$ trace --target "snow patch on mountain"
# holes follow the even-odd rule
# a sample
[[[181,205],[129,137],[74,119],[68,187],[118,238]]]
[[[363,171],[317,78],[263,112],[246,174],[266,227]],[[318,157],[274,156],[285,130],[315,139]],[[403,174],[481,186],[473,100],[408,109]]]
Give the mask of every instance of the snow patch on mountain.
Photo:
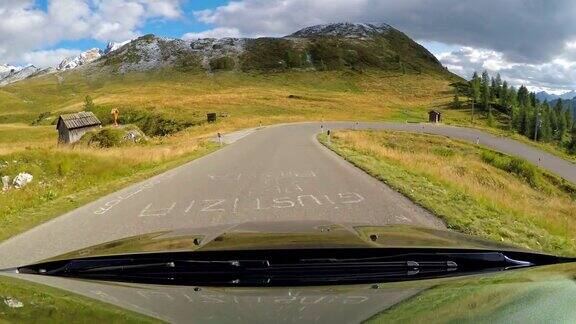
[[[117,50],[121,48],[125,45],[133,41],[133,39],[132,39],[121,42],[110,42],[108,43],[106,48],[103,52],[105,55],[109,53]]]
[[[18,70],[12,70],[6,75],[0,79],[0,86],[2,86],[19,81],[23,80],[43,70],[32,65],[31,65]]]
[[[92,62],[100,58],[103,54],[102,50],[97,48],[93,48],[75,57],[70,57],[63,60],[59,65],[57,69],[63,71],[73,69],[78,67]]]
[[[1,64],[3,65],[0,65],[0,74],[4,74],[4,73],[8,74],[9,73],[18,71],[22,69],[22,67],[18,66],[13,66],[5,64]]]
[[[386,24],[376,24],[354,23],[335,23],[331,24],[326,24],[313,26],[302,29],[290,35],[286,36],[286,38],[306,38],[326,36],[331,37],[341,37],[350,38],[367,39],[379,34],[385,33],[391,29],[392,27]]]

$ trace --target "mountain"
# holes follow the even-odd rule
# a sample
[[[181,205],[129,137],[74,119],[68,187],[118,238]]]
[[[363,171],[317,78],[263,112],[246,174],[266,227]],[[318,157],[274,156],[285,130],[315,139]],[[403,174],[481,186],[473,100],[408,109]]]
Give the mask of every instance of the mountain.
[[[5,85],[23,80],[34,75],[43,70],[32,65],[26,67],[18,69],[11,69],[8,73],[3,75],[0,79],[0,87]]]
[[[576,91],[572,90],[572,91],[567,92],[559,96],[561,99],[566,100],[570,100],[576,97]]]
[[[132,40],[133,39],[122,42],[109,42],[103,52],[105,54],[115,51],[119,49],[132,41]]]
[[[560,95],[550,94],[544,91],[543,91],[536,93],[536,97],[539,101],[543,102],[545,100],[549,102],[560,99],[565,100],[570,100],[576,97],[576,91],[572,90],[572,91],[567,92]]]
[[[90,63],[98,59],[103,56],[103,51],[97,48],[94,48],[80,54],[79,56],[66,58],[60,63],[57,69],[63,71],[76,68],[83,65]]]
[[[431,71],[449,74],[429,51],[399,31],[387,25],[339,23],[335,24],[312,26],[281,38],[272,38],[268,37],[255,39],[243,38],[207,39],[190,40],[169,39],[148,35],[139,38],[110,53],[92,65],[98,68],[122,73],[168,67],[190,71],[201,70],[211,73],[217,70],[256,71],[283,71],[293,69],[328,70],[354,70],[361,71],[369,68],[403,73]]]
[[[556,100],[560,98],[559,96],[554,94],[550,94],[544,91],[540,91],[535,94],[537,99],[541,102],[547,101],[548,102],[552,102],[550,101]]]
[[[393,29],[392,27],[386,24],[364,24],[342,23],[336,23],[332,24],[327,24],[308,27],[298,31],[286,37],[289,38],[302,38],[325,37],[327,36],[332,37],[340,37],[365,39],[385,33]]]
[[[64,60],[55,68],[58,73],[82,68],[87,74],[120,74],[170,68],[188,72],[204,72],[210,74],[219,70],[252,71],[267,71],[280,72],[292,69],[305,70],[347,70],[362,71],[366,69],[375,69],[400,73],[436,73],[453,77],[430,52],[401,32],[386,24],[368,24],[337,23],[308,27],[281,38],[264,37],[255,39],[243,38],[204,39],[188,40],[163,38],[152,35],[146,35],[133,40],[120,43],[111,43],[103,50],[95,48]],[[40,69],[27,67],[25,71],[12,72],[13,76],[9,78],[0,76],[0,85],[11,83],[27,77],[37,75]],[[46,70],[43,74],[55,72]]]
[[[564,109],[568,109],[571,113],[573,120],[576,121],[576,97],[575,97],[571,99],[557,99],[549,101],[549,105],[553,107],[557,104],[558,100],[561,100]]]

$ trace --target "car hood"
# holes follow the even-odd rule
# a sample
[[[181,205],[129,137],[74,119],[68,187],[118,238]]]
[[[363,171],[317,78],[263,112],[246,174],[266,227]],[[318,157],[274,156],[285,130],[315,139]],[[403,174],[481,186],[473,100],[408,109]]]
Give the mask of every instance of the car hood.
[[[246,250],[281,249],[363,248],[422,248],[471,249],[531,252],[514,246],[489,241],[473,236],[447,231],[401,225],[378,226],[350,223],[337,224],[330,222],[314,221],[296,222],[254,222],[232,225],[203,228],[160,231],[126,238],[86,248],[61,255],[44,261],[53,261],[80,258],[146,253]]]

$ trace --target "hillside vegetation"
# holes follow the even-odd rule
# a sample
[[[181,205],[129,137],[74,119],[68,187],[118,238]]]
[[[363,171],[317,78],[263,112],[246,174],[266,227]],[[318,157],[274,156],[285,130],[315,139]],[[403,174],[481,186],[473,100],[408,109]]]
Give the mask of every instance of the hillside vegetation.
[[[346,159],[397,190],[443,219],[449,228],[462,232],[545,252],[572,256],[576,255],[576,186],[558,178],[520,159],[511,157],[462,142],[439,136],[393,132],[371,131],[343,131],[334,133],[331,148]]]

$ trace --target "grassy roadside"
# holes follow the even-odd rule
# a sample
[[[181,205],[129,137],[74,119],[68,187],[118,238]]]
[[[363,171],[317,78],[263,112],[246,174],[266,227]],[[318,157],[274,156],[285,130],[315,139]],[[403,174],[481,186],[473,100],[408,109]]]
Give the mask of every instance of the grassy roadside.
[[[88,147],[64,148],[35,148],[0,156],[0,162],[7,163],[0,169],[0,173],[13,175],[22,172],[28,172],[34,175],[34,181],[29,185],[21,189],[12,189],[0,195],[0,241],[27,230],[42,223],[136,182],[141,181],[219,149],[216,144],[206,140],[187,141],[185,148],[176,149],[164,144],[152,144],[148,147],[142,146],[96,150]]]
[[[16,302],[20,302],[24,305],[19,308],[11,308],[4,302],[0,303],[0,322],[5,323],[35,323],[39,322],[62,323],[87,323],[91,322],[114,323],[161,323],[162,321],[103,302],[82,296],[59,289],[19,279],[1,276],[0,281],[0,292],[3,301],[9,298]]]
[[[493,135],[502,137],[506,137],[523,143],[547,152],[551,154],[576,164],[576,155],[570,154],[564,149],[560,148],[557,143],[537,142],[515,132],[511,131],[500,123],[497,127],[488,127],[486,116],[477,116],[477,119],[472,123],[469,116],[465,121],[460,120],[452,121],[446,123],[452,126],[456,126],[474,128]],[[468,109],[459,109],[460,112],[467,111],[472,112]]]
[[[341,131],[333,134],[331,149],[351,162],[434,213],[445,221],[450,228],[465,233],[546,252],[572,256],[576,255],[576,187],[521,160],[455,140],[433,135],[375,131]]]
[[[543,322],[569,320],[574,314],[572,302],[575,297],[572,285],[572,277],[575,270],[574,265],[565,264],[541,269],[536,268],[494,273],[487,275],[440,279],[409,283],[405,282],[392,284],[397,289],[406,289],[411,287],[426,288],[417,294],[374,315],[362,323],[460,323],[464,322],[485,323]],[[542,304],[548,305],[543,309]]]

